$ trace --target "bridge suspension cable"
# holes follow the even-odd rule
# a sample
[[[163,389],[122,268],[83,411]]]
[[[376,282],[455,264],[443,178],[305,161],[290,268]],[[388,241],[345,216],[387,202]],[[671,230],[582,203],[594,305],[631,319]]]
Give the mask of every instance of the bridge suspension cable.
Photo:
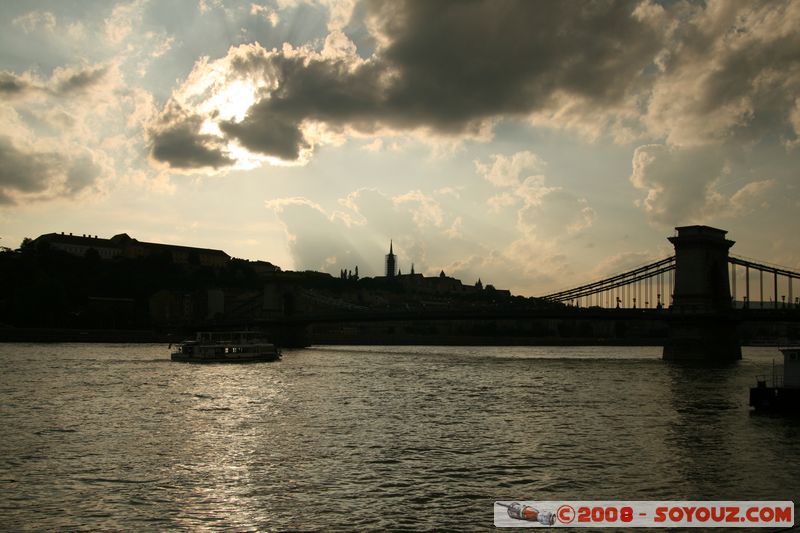
[[[595,305],[602,306],[603,302],[602,296],[605,295],[605,306],[608,307],[610,303],[617,306],[621,303],[625,306],[632,302],[634,308],[638,299],[640,307],[649,305],[652,301],[653,290],[657,291],[657,300],[659,305],[664,305],[662,299],[665,294],[671,294],[673,281],[672,273],[675,269],[675,257],[671,256],[660,260],[608,278],[569,289],[548,294],[540,298],[558,302],[572,302],[584,297],[590,304],[594,295]],[[609,303],[608,298],[613,292],[614,301]],[[669,274],[669,281],[664,280],[664,274]],[[644,302],[641,295],[645,296]]]
[[[752,270],[758,273],[759,287],[757,306],[761,308],[767,307],[775,309],[782,308],[795,308],[800,307],[800,298],[796,298],[793,293],[793,280],[800,279],[800,272],[789,270],[788,268],[776,265],[761,263],[745,257],[731,255],[728,259],[731,270],[730,274],[731,296],[735,306],[737,301],[737,285],[738,277],[737,266],[744,266],[744,273],[745,293],[741,301],[741,306],[749,308],[754,303],[751,297],[750,283]],[[771,294],[765,294],[764,287],[764,273],[771,276]],[[781,295],[779,289],[787,291]],[[764,301],[766,296],[769,301]]]
[[[601,280],[544,295],[540,298],[554,302],[573,303],[579,306],[582,300],[586,306],[613,307],[651,307],[655,300],[658,306],[669,306],[673,291],[675,264],[675,256],[671,256]],[[794,280],[800,279],[800,273],[781,266],[763,263],[748,258],[732,255],[727,258],[730,265],[730,291],[733,305],[748,308],[755,306],[762,308],[800,308],[800,298],[794,295]],[[751,296],[751,283],[756,272],[758,283],[758,297],[755,303]],[[737,281],[744,281],[744,294],[739,298]],[[744,272],[736,271],[744,266]],[[765,290],[765,276],[768,284]]]

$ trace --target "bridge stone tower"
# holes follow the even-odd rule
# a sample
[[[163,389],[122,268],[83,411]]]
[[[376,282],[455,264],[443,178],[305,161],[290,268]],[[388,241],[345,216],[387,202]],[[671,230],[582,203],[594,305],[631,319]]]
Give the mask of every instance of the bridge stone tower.
[[[742,359],[737,323],[734,319],[728,277],[728,251],[735,242],[725,238],[727,231],[706,226],[685,226],[676,228],[677,235],[668,239],[675,247],[676,262],[675,285],[669,320],[669,336],[664,345],[663,358],[667,360],[706,362],[721,362]]]

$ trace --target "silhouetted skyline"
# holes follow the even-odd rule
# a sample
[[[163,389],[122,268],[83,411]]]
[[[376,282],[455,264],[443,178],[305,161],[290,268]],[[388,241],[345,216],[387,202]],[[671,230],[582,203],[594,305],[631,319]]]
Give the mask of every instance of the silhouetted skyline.
[[[727,228],[743,245],[740,254],[799,269],[800,247],[793,224],[800,201],[800,116],[798,75],[800,4],[791,1],[679,3],[642,1],[574,4],[520,1],[196,0],[51,2],[1,4],[0,119],[0,246],[17,248],[22,239],[54,231],[128,233],[144,241],[224,250],[233,256],[268,261],[283,268],[338,273],[359,264],[363,275],[385,273],[386,242],[391,239],[398,269],[435,277],[440,271],[469,282],[484,276],[519,295],[541,294],[651,262],[671,253],[665,238],[675,226],[702,224]]]

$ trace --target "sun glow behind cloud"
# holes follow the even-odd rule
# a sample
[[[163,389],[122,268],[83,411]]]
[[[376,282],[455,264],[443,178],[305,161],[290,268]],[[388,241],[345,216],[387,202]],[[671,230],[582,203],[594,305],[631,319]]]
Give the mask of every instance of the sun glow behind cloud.
[[[252,80],[234,80],[226,84],[222,85],[221,89],[211,96],[199,109],[208,112],[217,112],[220,119],[225,120],[232,120],[235,122],[241,122],[244,118],[248,110],[256,101],[256,95],[258,88]]]
[[[258,100],[259,91],[264,84],[250,79],[235,79],[227,82],[225,74],[217,69],[212,69],[202,82],[206,84],[207,90],[189,89],[190,93],[209,96],[197,105],[197,110],[206,117],[200,129],[201,134],[212,135],[221,139],[226,138],[219,125],[221,121],[228,121],[238,123],[245,119],[248,111]],[[265,163],[276,165],[281,160],[252,152],[234,140],[229,140],[225,145],[225,150],[228,156],[235,162],[231,168],[235,170],[251,170],[259,167]]]
[[[265,80],[247,76],[238,77],[232,74],[227,57],[211,62],[206,57],[199,60],[183,85],[173,92],[172,99],[183,108],[190,109],[203,119],[198,131],[200,135],[212,136],[220,140],[222,150],[232,162],[229,168],[233,170],[252,170],[266,164],[274,166],[295,166],[305,164],[310,157],[310,153],[301,157],[296,161],[288,161],[249,150],[235,139],[227,138],[220,126],[222,122],[240,124],[247,116],[250,109],[264,99],[269,99],[270,95],[266,91],[267,84]]]

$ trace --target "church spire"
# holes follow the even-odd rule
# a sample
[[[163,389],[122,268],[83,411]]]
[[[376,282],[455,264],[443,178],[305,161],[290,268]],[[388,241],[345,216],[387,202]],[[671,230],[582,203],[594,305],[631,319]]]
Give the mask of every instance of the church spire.
[[[396,274],[396,257],[393,251],[393,243],[390,239],[390,248],[389,253],[385,257],[385,263],[386,267],[385,274],[386,277],[394,277]]]

